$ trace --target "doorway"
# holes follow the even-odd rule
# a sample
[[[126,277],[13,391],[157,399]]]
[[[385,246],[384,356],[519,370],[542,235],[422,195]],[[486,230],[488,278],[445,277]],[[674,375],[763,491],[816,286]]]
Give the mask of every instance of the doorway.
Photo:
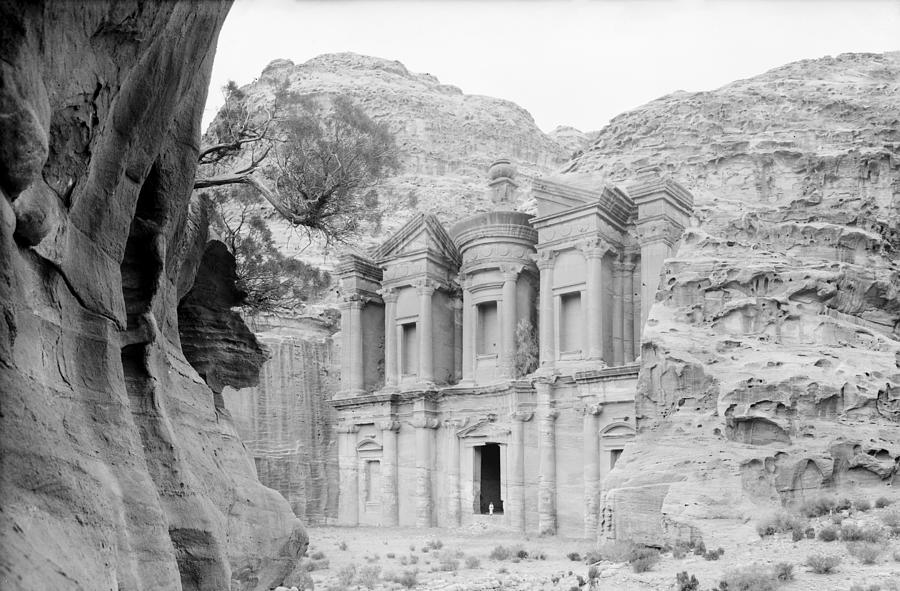
[[[475,455],[474,459],[475,477],[474,489],[476,492],[475,513],[490,514],[490,504],[493,504],[494,514],[503,514],[503,501],[501,497],[502,486],[501,477],[500,445],[495,443],[489,443],[473,448]]]

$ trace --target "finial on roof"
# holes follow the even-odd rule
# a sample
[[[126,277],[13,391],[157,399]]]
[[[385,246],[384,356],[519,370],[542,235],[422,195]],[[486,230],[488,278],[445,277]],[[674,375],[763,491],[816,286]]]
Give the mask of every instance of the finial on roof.
[[[489,192],[491,201],[496,211],[513,211],[516,207],[516,199],[515,195],[518,185],[514,180],[517,172],[516,168],[509,159],[503,158],[494,161],[491,165],[488,172],[489,180]]]

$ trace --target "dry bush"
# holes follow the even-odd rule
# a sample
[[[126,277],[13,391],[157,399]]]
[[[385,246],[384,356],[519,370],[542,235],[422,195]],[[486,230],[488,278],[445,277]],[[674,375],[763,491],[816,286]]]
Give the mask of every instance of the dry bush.
[[[837,567],[841,564],[841,559],[838,555],[819,553],[817,554],[812,554],[807,556],[805,564],[812,569],[812,571],[818,574],[828,574],[834,572]]]
[[[383,577],[385,581],[391,582],[399,584],[408,589],[411,589],[416,587],[418,583],[418,570],[408,570],[400,574],[387,574]]]
[[[776,564],[773,570],[773,573],[778,581],[787,582],[794,579],[793,564],[785,562],[781,562]]]
[[[629,562],[634,572],[639,573],[646,572],[652,569],[655,564],[659,561],[660,557],[659,551],[653,548],[641,547],[636,547],[632,552],[629,558]]]
[[[453,572],[458,570],[459,566],[459,560],[458,560],[455,552],[451,550],[443,550],[437,554],[439,565],[439,570],[447,572]]]
[[[355,580],[356,584],[373,590],[380,580],[381,566],[365,566],[358,570]]]
[[[686,571],[676,574],[676,591],[699,591],[700,589],[699,582],[695,575],[689,575]]]
[[[883,496],[876,499],[875,504],[875,508],[883,508],[887,507],[893,503],[889,498]]]
[[[480,568],[480,560],[475,556],[467,556],[465,559],[466,568],[471,569]]]
[[[793,530],[803,530],[807,527],[807,522],[797,515],[782,511],[768,515],[759,521],[757,525],[757,533],[762,537]]]
[[[579,562],[580,562],[582,558],[580,554],[576,552],[571,552],[567,554],[567,558],[572,561]]]
[[[884,532],[879,528],[873,525],[863,527],[859,525],[851,523],[846,523],[841,526],[841,539],[844,541],[855,541],[878,542],[884,537]]]
[[[833,512],[836,510],[838,503],[836,498],[832,496],[821,496],[810,499],[806,499],[797,505],[796,509],[800,514],[810,518],[822,516]]]
[[[602,544],[598,547],[596,553],[588,553],[588,559],[595,558],[597,559],[588,561],[592,563],[603,560],[616,563],[629,562],[632,558],[635,550],[637,546],[632,542],[614,541]]]
[[[848,552],[862,563],[868,565],[875,564],[883,551],[883,547],[880,544],[867,542],[852,542],[847,545]]]
[[[722,582],[726,584],[727,591],[774,591],[779,587],[779,582],[773,574],[761,565],[755,564],[726,572],[723,578]]]
[[[821,529],[818,533],[818,539],[827,542],[831,542],[837,540],[839,534],[839,530],[834,526],[826,526]]]
[[[853,506],[855,510],[861,512],[865,512],[871,510],[873,504],[869,500],[865,499],[859,499],[854,502]]]
[[[506,546],[498,545],[489,553],[489,558],[493,560],[501,561],[509,559],[513,554],[512,549]]]
[[[338,570],[337,575],[338,582],[342,585],[343,588],[349,588],[352,584],[356,577],[356,565],[350,564]]]

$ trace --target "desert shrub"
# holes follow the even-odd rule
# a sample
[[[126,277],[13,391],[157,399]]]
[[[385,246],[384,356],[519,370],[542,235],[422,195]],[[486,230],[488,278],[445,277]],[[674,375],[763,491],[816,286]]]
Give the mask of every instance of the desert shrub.
[[[430,549],[436,550],[440,550],[444,546],[443,542],[439,539],[434,539],[427,542],[426,547]]]
[[[480,568],[480,560],[475,556],[467,556],[465,559],[466,568],[471,569]]]
[[[392,552],[390,552],[386,554],[386,556],[388,559],[392,559],[396,558],[396,554]]]
[[[689,576],[686,571],[676,574],[676,591],[699,591],[700,588],[698,579],[693,575]]]
[[[893,558],[896,562],[900,562],[900,550],[898,550],[893,552]]]
[[[781,562],[774,565],[773,573],[778,581],[785,582],[790,581],[794,579],[794,572],[793,574],[794,565],[786,562]]]
[[[423,546],[421,549],[422,552],[424,553],[428,553],[430,550],[431,549],[427,546]]]
[[[307,570],[309,571],[324,570],[329,568],[330,564],[329,560],[323,558],[316,560],[310,560],[307,564]],[[321,554],[320,552],[316,554]]]
[[[642,573],[651,570],[655,564],[659,561],[660,555],[657,549],[643,547],[635,547],[630,556],[629,563],[635,573]]]
[[[415,588],[418,583],[418,570],[408,570],[400,574],[385,575],[384,580],[399,584],[408,589]]]
[[[512,550],[505,546],[498,545],[493,549],[489,555],[489,558],[493,560],[501,561],[509,559],[512,555]]]
[[[852,505],[852,501],[847,497],[841,497],[837,499],[835,510],[838,511],[842,511],[849,510]]]
[[[521,548],[516,548],[515,553],[516,558],[523,559],[527,559],[529,555],[529,553],[525,550]]]
[[[589,567],[587,575],[589,582],[599,578],[599,569],[595,564]]]
[[[719,549],[713,550],[708,551],[703,555],[704,559],[710,561],[714,560],[718,560],[725,553],[724,549],[720,547]]]
[[[807,539],[814,539],[816,535],[815,530],[814,528],[810,526],[805,531],[805,535]]]
[[[702,540],[697,542],[693,545],[693,553],[696,555],[701,556],[706,553],[706,548],[704,543]]]
[[[881,529],[873,526],[863,527],[853,523],[846,523],[841,526],[841,539],[844,541],[857,541],[876,542],[882,539],[883,535]]]
[[[579,553],[575,552],[571,552],[567,554],[567,558],[571,561],[580,562],[581,560],[581,556]]]
[[[827,542],[835,541],[838,537],[839,533],[837,527],[833,526],[826,526],[821,529],[818,534],[818,539]]]
[[[831,554],[818,553],[808,555],[805,562],[806,566],[810,567],[814,573],[821,574],[828,574],[834,572],[836,568],[840,565],[841,561],[840,556]]]
[[[882,496],[875,500],[875,508],[883,508],[887,507],[891,505],[892,501],[886,497]]]
[[[793,531],[792,529],[792,540],[793,542],[797,542],[803,540],[805,537],[804,532],[803,532],[798,529],[794,529]]]
[[[847,545],[848,552],[863,564],[870,565],[875,563],[881,555],[883,548],[880,544],[868,542],[852,542]]]
[[[810,499],[806,499],[797,506],[797,511],[804,516],[812,518],[822,516],[830,513],[836,510],[837,506],[837,499],[832,496],[823,496]]]
[[[867,586],[862,584],[855,584],[851,586],[849,591],[881,591],[880,585],[875,584]]]
[[[345,588],[349,588],[356,577],[357,570],[355,565],[351,564],[338,570],[337,575],[337,579],[341,586]]]
[[[762,537],[798,529],[802,530],[807,526],[806,522],[798,516],[784,511],[780,511],[769,515],[763,518],[757,525],[757,533]]]
[[[687,555],[687,550],[685,546],[681,545],[677,545],[672,548],[672,555],[674,559],[682,559]]]
[[[314,560],[320,560],[326,557],[324,553],[320,551],[316,551],[310,555],[310,558]]]
[[[546,560],[546,553],[540,550],[534,550],[527,554],[534,560]]]
[[[630,542],[618,541],[603,543],[597,549],[596,554],[589,554],[588,557],[593,559],[596,555],[596,559],[589,562],[596,562],[603,560],[616,563],[629,562],[632,558],[636,545]]]
[[[419,560],[419,557],[416,555],[410,555],[409,560],[410,564],[413,565],[417,564]]]
[[[341,551],[345,551],[349,548],[348,547],[346,542],[342,540],[338,543],[338,547]]]
[[[861,512],[865,512],[871,510],[873,504],[869,500],[865,499],[859,499],[854,502],[854,507],[857,511]]]
[[[832,524],[839,526],[843,523],[845,517],[841,514],[835,514],[831,516],[831,520]]]
[[[359,569],[355,580],[358,585],[372,589],[378,584],[380,578],[381,566],[366,566]]]
[[[723,578],[724,587],[720,584],[720,588],[724,588],[729,591],[773,591],[777,588],[779,584],[775,575],[760,565],[755,564],[726,572]]]
[[[415,552],[416,548],[415,544],[411,544],[409,547],[409,548],[411,552]]]
[[[880,518],[883,524],[891,529],[896,534],[900,528],[900,510],[892,509],[881,514]]]
[[[440,552],[437,555],[439,566],[439,570],[447,572],[457,571],[459,567],[459,561],[454,551],[448,549]]]
[[[409,562],[408,558],[405,556],[401,556],[399,559],[399,561],[402,566],[406,566]]]
[[[501,567],[498,571],[497,570],[498,574],[504,574],[508,573],[508,569],[505,567]]]

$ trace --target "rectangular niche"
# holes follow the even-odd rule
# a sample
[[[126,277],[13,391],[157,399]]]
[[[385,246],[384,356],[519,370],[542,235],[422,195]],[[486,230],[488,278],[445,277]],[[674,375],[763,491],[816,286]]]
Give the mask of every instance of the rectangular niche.
[[[401,325],[401,371],[404,376],[413,376],[417,374],[419,362],[418,357],[419,345],[418,341],[417,326],[415,322],[411,322]]]
[[[496,301],[489,301],[481,303],[476,306],[477,311],[476,334],[476,355],[497,355],[499,351],[499,329],[498,306]]]
[[[581,353],[584,341],[584,335],[583,330],[585,323],[582,313],[581,293],[577,291],[561,294],[560,299],[559,348],[561,354]]]

